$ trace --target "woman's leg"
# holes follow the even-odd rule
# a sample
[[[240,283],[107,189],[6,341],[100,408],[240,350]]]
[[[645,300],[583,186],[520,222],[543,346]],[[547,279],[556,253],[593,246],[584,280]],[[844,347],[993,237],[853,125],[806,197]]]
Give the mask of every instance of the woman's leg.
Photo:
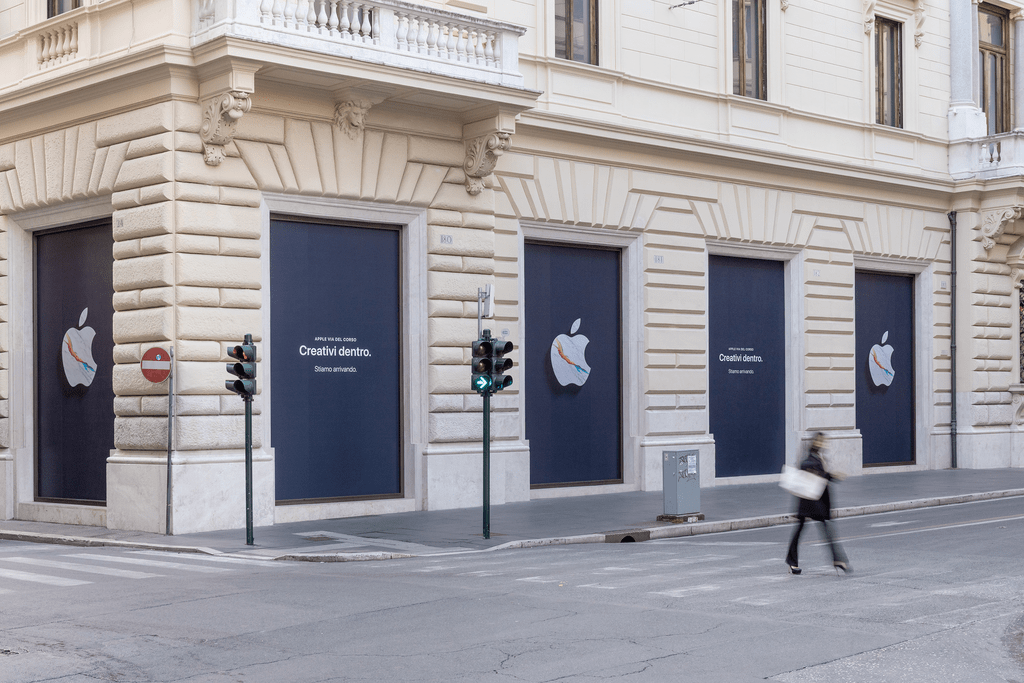
[[[805,522],[805,516],[797,516],[798,522],[791,539],[786,559],[787,564],[791,567],[798,567],[798,545],[801,532]]]
[[[841,546],[835,537],[833,526],[829,520],[822,520],[823,530],[823,535],[829,544],[834,564],[847,564],[847,558]]]

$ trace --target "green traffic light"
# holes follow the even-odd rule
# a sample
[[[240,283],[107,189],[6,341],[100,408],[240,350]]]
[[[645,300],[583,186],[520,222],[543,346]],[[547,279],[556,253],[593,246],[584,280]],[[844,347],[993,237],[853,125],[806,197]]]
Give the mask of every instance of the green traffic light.
[[[491,387],[491,377],[484,375],[482,376],[478,376],[474,378],[474,389],[477,391],[484,391]]]

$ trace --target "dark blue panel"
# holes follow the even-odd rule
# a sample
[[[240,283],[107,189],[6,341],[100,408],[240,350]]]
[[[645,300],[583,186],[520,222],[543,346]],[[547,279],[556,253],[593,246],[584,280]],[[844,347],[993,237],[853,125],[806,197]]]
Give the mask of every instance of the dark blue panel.
[[[401,400],[399,231],[274,220],[271,224],[270,266],[272,355],[271,374],[271,429],[276,461],[276,496],[281,501],[368,496],[377,497],[401,494]]]
[[[621,481],[621,379],[620,252],[616,251],[527,243],[524,262],[527,342],[525,346],[526,435],[531,445],[531,486],[544,486]],[[574,335],[571,327],[578,318],[581,324]],[[558,364],[562,380],[557,377],[553,364]],[[559,355],[556,337],[563,346]],[[576,383],[563,384],[568,376]]]
[[[106,498],[106,461],[114,445],[112,303],[112,231],[110,222],[97,226],[35,235],[36,294],[37,460],[37,498],[95,502],[104,502]],[[79,324],[86,308],[86,320]]]
[[[780,472],[785,461],[785,303],[784,266],[783,262],[715,256],[709,256],[709,411],[710,429],[715,441],[716,473],[717,477],[771,474]]]
[[[906,464],[915,462],[914,368],[913,277],[857,271],[855,280],[856,376],[856,424],[862,436],[863,464]]]

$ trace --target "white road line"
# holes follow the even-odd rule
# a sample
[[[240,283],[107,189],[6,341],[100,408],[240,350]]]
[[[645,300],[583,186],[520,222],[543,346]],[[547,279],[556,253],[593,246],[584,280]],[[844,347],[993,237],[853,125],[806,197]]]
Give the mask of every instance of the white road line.
[[[696,593],[701,593],[717,591],[720,587],[718,585],[709,584],[690,587],[682,588],[665,591],[650,592],[649,594],[658,595],[664,595],[677,598],[684,597]]]
[[[1,558],[5,562],[17,562],[17,563],[89,573],[120,577],[120,578],[137,579],[157,578],[163,575],[115,568],[96,566],[91,566],[74,563],[51,560],[22,557]]]
[[[169,569],[206,573],[212,573],[229,572],[233,570],[220,567],[214,567],[196,566],[173,562],[150,560],[128,557],[119,557],[101,554],[83,553],[75,553],[73,554],[65,554],[64,557],[83,558],[111,562],[116,562]]]
[[[582,588],[591,588],[607,590],[614,590],[618,587],[612,586],[607,586],[595,583],[591,584],[584,584],[576,586]]]
[[[869,525],[871,528],[882,527],[890,527],[904,525],[912,523],[917,522],[917,520],[910,520],[908,521],[894,521],[877,523]]]
[[[516,581],[528,582],[541,583],[558,583],[562,581],[561,579],[546,579],[540,576],[534,576],[532,577],[528,577],[516,579]]]
[[[253,558],[214,556],[202,554],[194,554],[174,553],[173,557],[176,559],[185,559],[203,562],[210,562],[232,564],[242,564],[255,566],[281,568],[286,565],[272,560],[264,560]],[[132,555],[144,555],[151,556],[168,557],[169,553],[166,551],[146,550],[132,551]]]
[[[883,533],[871,535],[845,536],[837,539],[843,543],[861,540],[866,540],[934,531],[982,525],[1010,521],[1014,521],[1024,519],[1024,515],[1019,516],[1005,517],[966,523],[940,525],[924,528],[904,531]],[[820,546],[827,545],[827,541],[814,543],[813,546]]]
[[[6,578],[15,580],[31,582],[63,587],[68,587],[89,584],[93,582],[31,573],[8,569],[0,568],[0,578]]]

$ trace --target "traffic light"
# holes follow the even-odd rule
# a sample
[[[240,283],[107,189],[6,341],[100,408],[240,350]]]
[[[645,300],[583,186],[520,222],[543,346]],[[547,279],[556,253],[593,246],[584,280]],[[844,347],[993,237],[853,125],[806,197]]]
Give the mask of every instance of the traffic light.
[[[492,342],[490,375],[491,379],[491,393],[496,392],[508,387],[513,383],[512,377],[505,374],[512,368],[513,364],[512,360],[503,356],[513,350],[513,345],[511,341],[495,340]]]
[[[226,388],[239,395],[246,401],[250,401],[257,392],[256,378],[257,370],[257,347],[252,342],[251,334],[246,334],[243,344],[230,347],[227,352],[229,356],[237,361],[225,364],[228,374],[234,375],[237,379],[224,381]]]
[[[479,393],[487,393],[491,390],[492,380],[491,374],[493,345],[489,339],[483,338],[472,343],[472,363],[471,368],[472,372],[471,383],[473,389]]]

